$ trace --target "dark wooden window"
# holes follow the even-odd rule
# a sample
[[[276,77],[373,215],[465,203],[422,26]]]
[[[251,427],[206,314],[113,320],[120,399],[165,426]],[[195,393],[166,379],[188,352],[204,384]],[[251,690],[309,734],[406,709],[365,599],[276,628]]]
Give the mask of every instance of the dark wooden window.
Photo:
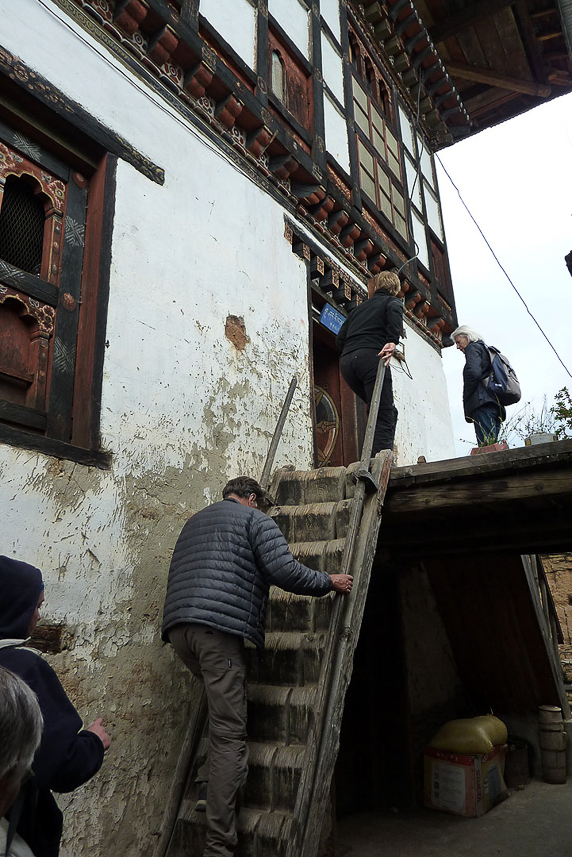
[[[313,129],[313,113],[312,80],[310,72],[282,39],[270,29],[269,34],[269,54],[268,58],[270,87],[272,92],[279,101],[302,127],[311,133]]]
[[[45,439],[64,445],[96,450],[99,444],[98,382],[94,371],[102,356],[95,355],[98,321],[101,240],[106,176],[111,167],[105,155],[88,179],[22,133],[0,122],[0,439],[29,446],[34,436],[44,439],[37,447],[48,450]]]
[[[407,240],[408,236],[401,161],[398,139],[391,129],[378,105],[354,76],[352,80],[355,123],[361,188],[378,209],[393,225],[398,232]]]
[[[282,103],[285,103],[286,98],[284,62],[279,51],[275,50],[271,52],[271,87],[273,92]]]

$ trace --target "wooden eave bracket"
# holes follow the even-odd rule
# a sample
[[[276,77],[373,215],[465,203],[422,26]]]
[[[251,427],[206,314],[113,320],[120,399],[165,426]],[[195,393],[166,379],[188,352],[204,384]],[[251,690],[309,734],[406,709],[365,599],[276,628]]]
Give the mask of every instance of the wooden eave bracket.
[[[371,37],[389,57],[398,82],[403,87],[414,112],[419,102],[421,120],[425,125],[429,137],[440,145],[453,142],[453,134],[444,134],[440,123],[445,122],[451,132],[454,127],[463,129],[462,134],[470,134],[470,118],[439,54],[415,7],[413,0],[387,0],[386,4],[375,0],[364,8],[353,0],[352,7]],[[444,96],[439,106],[435,104],[434,94]],[[448,122],[457,115],[461,120],[461,125]]]

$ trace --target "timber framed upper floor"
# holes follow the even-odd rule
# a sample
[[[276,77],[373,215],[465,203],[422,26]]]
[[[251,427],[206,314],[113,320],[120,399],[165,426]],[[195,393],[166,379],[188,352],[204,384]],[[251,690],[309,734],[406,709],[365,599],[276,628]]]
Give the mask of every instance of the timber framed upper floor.
[[[384,268],[403,268],[403,289],[407,316],[436,347],[457,322],[432,152],[468,135],[572,88],[570,57],[570,15],[563,4],[538,0],[529,3],[498,1],[456,3],[454,10],[439,2],[311,0],[52,0],[55,5],[197,125],[287,207],[291,206],[363,281]],[[341,308],[361,302],[366,294],[348,278],[331,298]]]

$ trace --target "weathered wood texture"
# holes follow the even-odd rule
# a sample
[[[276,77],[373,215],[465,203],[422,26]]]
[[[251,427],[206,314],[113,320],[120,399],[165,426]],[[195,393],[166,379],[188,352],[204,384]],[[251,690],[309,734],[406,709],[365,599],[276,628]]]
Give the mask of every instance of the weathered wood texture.
[[[429,555],[473,551],[510,551],[520,554],[564,550],[572,541],[572,440],[559,442],[434,463],[392,469],[382,528],[383,546],[400,555],[421,557]]]
[[[444,3],[440,0],[426,0],[420,11],[429,28],[429,34],[438,47],[442,59],[470,115],[473,132],[513,117],[531,108],[541,99],[551,99],[572,88],[572,59],[557,3],[538,0],[481,0],[457,0],[453,3]]]
[[[425,566],[464,682],[470,690],[474,709],[509,714],[527,714],[541,704],[561,705],[558,677],[554,673],[549,643],[543,635],[540,621],[542,610],[535,605],[521,558],[517,556],[491,555],[485,558],[472,554],[464,554],[453,558],[436,558],[425,561]]]

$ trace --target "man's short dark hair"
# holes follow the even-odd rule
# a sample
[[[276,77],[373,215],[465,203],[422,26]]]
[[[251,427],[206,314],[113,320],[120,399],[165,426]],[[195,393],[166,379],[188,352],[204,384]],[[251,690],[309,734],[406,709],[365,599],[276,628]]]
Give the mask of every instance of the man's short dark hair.
[[[262,506],[269,506],[273,505],[273,501],[268,492],[255,480],[249,477],[241,476],[230,480],[225,486],[222,493],[223,500],[234,494],[238,497],[246,499],[253,493],[256,497],[257,505]]]

